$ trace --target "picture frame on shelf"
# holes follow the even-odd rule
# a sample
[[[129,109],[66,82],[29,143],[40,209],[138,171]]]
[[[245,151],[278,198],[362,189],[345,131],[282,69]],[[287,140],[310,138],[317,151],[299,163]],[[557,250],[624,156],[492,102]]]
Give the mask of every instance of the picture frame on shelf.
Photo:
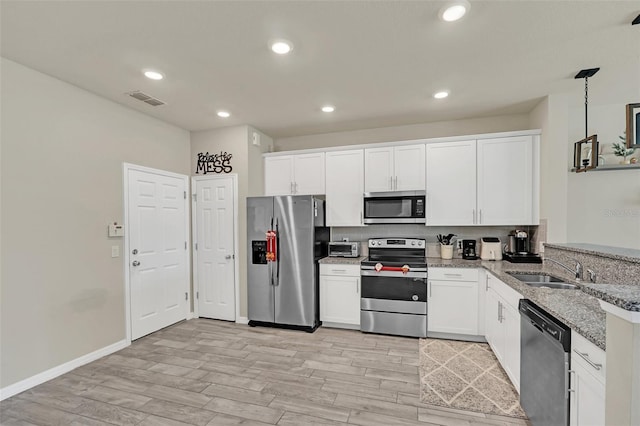
[[[599,149],[597,135],[593,135],[574,143],[574,168],[576,173],[585,172],[597,168],[598,164],[598,155]]]
[[[626,144],[627,148],[640,148],[640,103],[631,103],[626,106]]]

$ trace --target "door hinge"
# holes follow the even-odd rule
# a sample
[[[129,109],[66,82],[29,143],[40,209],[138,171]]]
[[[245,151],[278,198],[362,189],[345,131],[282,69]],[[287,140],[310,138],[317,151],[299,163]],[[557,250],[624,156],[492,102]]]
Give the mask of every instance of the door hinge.
[[[184,199],[188,198],[187,197],[187,194],[185,190],[183,193],[184,193]]]
[[[193,192],[192,197],[193,202],[196,202],[197,200],[197,195],[198,194],[194,193]]]
[[[189,293],[185,292],[185,300],[188,300],[188,294]]]
[[[196,298],[199,299],[199,292],[196,292]]]
[[[187,248],[187,243],[186,240],[184,245],[185,251]]]
[[[196,241],[195,245],[195,249],[197,252],[198,248],[198,245]]]

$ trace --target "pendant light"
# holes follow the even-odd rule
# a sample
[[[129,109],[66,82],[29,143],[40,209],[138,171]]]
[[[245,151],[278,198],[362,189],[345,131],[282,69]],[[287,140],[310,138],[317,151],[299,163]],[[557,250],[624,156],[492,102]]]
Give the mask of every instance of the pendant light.
[[[580,71],[575,75],[574,79],[584,79],[585,83],[585,138],[579,141],[574,144],[574,167],[576,173],[585,172],[591,169],[595,169],[598,165],[598,146],[597,135],[588,136],[588,79],[596,74],[601,68],[593,68],[591,69],[584,69]],[[587,144],[591,144],[591,154],[589,158],[582,158],[582,147]]]

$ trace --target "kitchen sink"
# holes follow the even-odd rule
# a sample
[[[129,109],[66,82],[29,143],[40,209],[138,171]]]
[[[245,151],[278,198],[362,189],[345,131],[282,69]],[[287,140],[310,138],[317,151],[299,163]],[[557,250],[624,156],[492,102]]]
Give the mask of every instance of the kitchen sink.
[[[561,283],[565,281],[554,276],[542,274],[520,273],[508,272],[508,274],[521,281],[528,283]]]
[[[568,289],[575,290],[580,288],[576,285],[568,283],[550,282],[525,282],[526,285],[533,287],[539,288],[562,289]]]
[[[579,289],[578,286],[570,283],[566,283],[564,280],[551,275],[530,273],[507,272],[508,274],[521,281],[525,284],[532,287],[540,288],[563,289]]]

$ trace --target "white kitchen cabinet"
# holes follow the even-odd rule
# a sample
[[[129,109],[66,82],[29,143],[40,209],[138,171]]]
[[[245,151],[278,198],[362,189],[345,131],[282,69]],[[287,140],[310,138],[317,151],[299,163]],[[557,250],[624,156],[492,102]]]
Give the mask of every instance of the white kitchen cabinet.
[[[356,150],[334,151],[326,153],[325,161],[326,171],[326,226],[363,226],[364,163],[364,149]]]
[[[535,224],[534,203],[534,171],[533,138],[529,136],[508,137],[477,140],[477,211],[478,217],[476,223],[480,225],[520,225]]]
[[[505,371],[518,392],[520,388],[520,314],[518,308],[518,301],[523,297],[510,287],[488,273],[486,278],[485,293],[486,302],[485,309],[485,336],[502,367]]]
[[[605,424],[605,400],[606,376],[605,372],[606,360],[606,353],[572,330],[571,370],[574,372],[571,374],[570,425],[575,426],[593,426]]]
[[[319,153],[313,153],[294,155],[271,156],[265,158],[265,195],[312,195],[325,193],[325,153],[321,152]]]
[[[478,302],[478,271],[474,269],[432,268],[429,270],[428,291],[428,333],[429,337],[446,337],[436,333],[443,333],[451,335],[478,336],[479,321],[478,314],[479,309]]]
[[[360,265],[320,264],[320,318],[324,326],[359,329],[360,323]]]
[[[403,146],[376,148],[369,148],[364,150],[365,160],[365,192],[425,190],[425,144],[414,144]]]
[[[520,136],[426,144],[426,225],[431,226],[478,225],[522,225],[537,224],[538,218],[536,211],[538,205],[536,188],[537,172],[534,138],[530,135]]]
[[[476,202],[476,141],[472,140],[443,143],[426,144],[426,225],[431,226],[474,225],[477,217]]]

